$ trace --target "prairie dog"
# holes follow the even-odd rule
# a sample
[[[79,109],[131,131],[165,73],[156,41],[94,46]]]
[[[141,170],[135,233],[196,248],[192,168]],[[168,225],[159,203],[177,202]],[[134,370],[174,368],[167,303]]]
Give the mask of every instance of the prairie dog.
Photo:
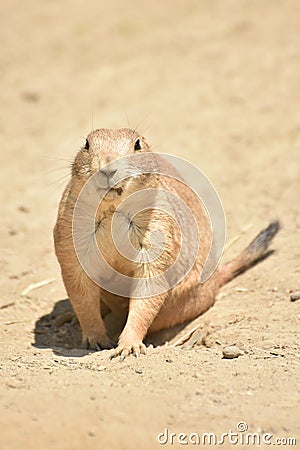
[[[87,347],[98,350],[112,348],[113,344],[107,334],[103,319],[104,314],[110,313],[124,323],[124,327],[118,339],[118,344],[112,356],[119,356],[123,359],[132,353],[136,356],[145,352],[144,338],[148,334],[191,320],[204,312],[213,305],[219,287],[247,268],[263,255],[268,245],[279,228],[279,222],[274,222],[255,239],[244,252],[232,261],[214,272],[203,284],[199,282],[202,270],[210,248],[212,238],[209,219],[205,209],[199,202],[197,198],[180,179],[179,175],[175,178],[161,177],[154,172],[146,174],[131,175],[114,184],[121,169],[129,170],[128,174],[135,174],[127,166],[127,156],[142,154],[149,158],[149,165],[153,164],[151,147],[141,135],[133,130],[124,128],[116,130],[100,129],[92,132],[88,135],[84,146],[78,151],[72,166],[71,178],[65,189],[59,207],[57,220],[54,230],[55,251],[59,262],[65,287],[82,329],[83,341]],[[147,195],[145,189],[151,189],[158,192],[165,191],[181,199],[193,214],[200,238],[195,257],[188,272],[183,279],[167,290],[155,291],[151,294],[151,284],[154,277],[161,275],[177,261],[180,253],[181,233],[175,220],[161,208],[142,209],[126,223],[126,210],[121,214],[115,214],[122,202],[137,192]],[[80,262],[74,245],[73,220],[78,200],[82,203],[81,193],[86,184],[96,174],[97,192],[107,192],[95,210],[94,225],[91,233],[87,231],[87,235],[95,240],[104,258],[115,271],[130,279],[149,279],[150,283],[144,283],[142,289],[132,288],[130,295],[122,296],[117,291],[107,289],[90,277]],[[120,242],[127,239],[140,258],[134,261],[122,254],[116,249],[112,234],[113,218],[117,215],[121,221],[119,236]],[[151,260],[142,257],[153,247],[153,232],[158,230],[164,235],[164,250]],[[185,244],[182,265],[188,263],[189,255],[194,252],[194,240],[192,234]],[[173,212],[175,218],[183,214],[179,203],[163,199],[164,205]],[[92,271],[96,277],[105,279],[101,266],[91,260]],[[167,162],[160,158],[153,161],[159,167],[178,174]],[[192,227],[190,219],[185,219],[186,228]],[[84,236],[84,216],[81,224]],[[112,282],[112,286],[117,289],[117,284]],[[128,158],[132,167],[132,159]],[[121,167],[118,165],[121,157]]]

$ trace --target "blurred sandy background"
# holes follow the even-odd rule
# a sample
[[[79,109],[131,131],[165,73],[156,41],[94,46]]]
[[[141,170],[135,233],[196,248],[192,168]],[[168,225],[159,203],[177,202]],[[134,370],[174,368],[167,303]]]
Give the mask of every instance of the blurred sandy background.
[[[236,427],[237,422],[246,421],[250,431],[270,432],[275,436],[299,436],[299,302],[290,302],[290,291],[300,290],[300,219],[299,215],[300,135],[300,4],[298,0],[200,0],[150,2],[144,1],[64,1],[10,0],[0,5],[0,101],[0,181],[1,242],[0,319],[0,450],[109,448],[113,449],[160,448],[155,437],[166,427],[172,432],[212,432],[220,434]],[[71,333],[68,323],[58,330],[45,326],[37,330],[37,324],[66,296],[53,250],[52,231],[59,199],[74,155],[92,128],[129,126],[141,131],[156,150],[181,156],[195,164],[209,177],[218,191],[226,211],[228,241],[247,230],[225,254],[225,260],[240,251],[249,240],[272,219],[280,218],[283,228],[273,245],[275,254],[224,288],[216,305],[202,319],[210,331],[206,345],[187,350],[166,348],[152,351],[144,358],[109,362],[106,352],[81,356],[66,347],[64,336]],[[222,345],[238,344],[246,352],[241,358],[229,361],[222,359]],[[51,279],[55,281],[22,297],[21,292],[30,284]],[[39,337],[44,339],[45,348],[38,348]]]

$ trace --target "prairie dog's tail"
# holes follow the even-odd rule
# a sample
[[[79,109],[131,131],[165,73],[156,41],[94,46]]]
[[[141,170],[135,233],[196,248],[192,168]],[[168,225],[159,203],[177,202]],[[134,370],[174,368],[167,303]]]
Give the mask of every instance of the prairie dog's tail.
[[[222,286],[228,282],[232,279],[237,275],[247,269],[257,261],[263,257],[271,242],[274,236],[276,235],[280,228],[280,221],[275,221],[270,223],[268,227],[260,232],[256,237],[242,253],[236,257],[231,261],[223,265],[220,269],[220,286]]]

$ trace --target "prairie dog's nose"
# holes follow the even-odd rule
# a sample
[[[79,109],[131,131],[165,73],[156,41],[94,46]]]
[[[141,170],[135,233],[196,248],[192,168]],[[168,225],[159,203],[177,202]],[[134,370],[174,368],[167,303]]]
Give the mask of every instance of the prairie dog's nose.
[[[100,187],[105,188],[109,186],[114,184],[113,176],[116,174],[118,170],[117,169],[113,169],[107,168],[109,169],[99,169],[97,179],[100,186]]]
[[[117,170],[117,169],[101,169],[98,171],[109,179],[113,177],[116,174]]]

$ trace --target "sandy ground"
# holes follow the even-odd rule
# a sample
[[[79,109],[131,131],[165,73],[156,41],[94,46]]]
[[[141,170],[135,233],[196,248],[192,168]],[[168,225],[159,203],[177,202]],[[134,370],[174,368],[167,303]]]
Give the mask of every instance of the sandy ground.
[[[160,449],[156,436],[165,430],[177,436],[164,447],[183,448],[177,439],[179,433],[215,433],[219,437],[230,430],[236,431],[238,422],[246,422],[249,432],[272,433],[272,445],[277,437],[296,437],[299,443],[299,302],[290,302],[290,291],[300,290],[300,218],[299,213],[300,129],[300,4],[298,0],[187,0],[107,2],[12,0],[1,3],[0,43],[1,102],[0,203],[1,213],[0,362],[0,450],[59,449]],[[90,353],[76,348],[79,329],[67,323],[56,328],[54,317],[66,296],[53,250],[52,230],[61,193],[68,176],[70,162],[91,128],[128,126],[139,128],[157,150],[184,157],[202,170],[211,180],[218,191],[226,211],[228,242],[247,229],[225,253],[224,261],[236,254],[272,219],[279,218],[284,226],[272,246],[275,251],[270,257],[224,287],[215,306],[201,318],[205,343],[191,349],[164,347],[150,349],[146,358],[108,361],[109,352]],[[235,343],[245,352],[235,360],[222,360],[222,347]],[[23,296],[22,292],[29,284],[51,279],[50,283]],[[239,444],[220,444],[219,448],[244,448],[239,434]]]

